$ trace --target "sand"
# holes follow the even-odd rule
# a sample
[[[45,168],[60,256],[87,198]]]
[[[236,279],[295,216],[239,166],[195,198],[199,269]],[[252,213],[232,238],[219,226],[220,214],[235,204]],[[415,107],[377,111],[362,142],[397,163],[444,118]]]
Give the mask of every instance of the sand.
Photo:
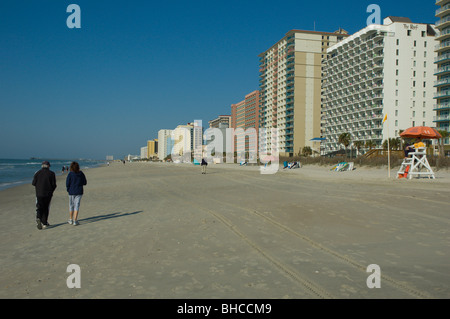
[[[396,180],[394,170],[389,180],[386,169],[369,169],[358,167],[352,172],[331,172],[328,167],[308,166],[293,170],[281,170],[275,175],[261,175],[257,168],[228,164],[208,165],[207,175],[202,175],[200,167],[187,164],[145,163],[114,163],[110,166],[85,170],[88,182],[81,203],[79,226],[68,225],[68,197],[65,187],[65,176],[58,177],[58,187],[53,198],[49,220],[53,227],[39,231],[35,224],[34,186],[24,185],[0,192],[0,253],[0,298],[88,298],[227,299],[231,298],[274,299],[439,298],[450,298],[450,239],[449,232],[450,174],[445,171],[436,172],[436,179]],[[67,288],[67,267],[72,264],[80,265],[81,288]],[[366,269],[371,263],[380,266],[380,288],[367,288],[367,278],[373,274]]]

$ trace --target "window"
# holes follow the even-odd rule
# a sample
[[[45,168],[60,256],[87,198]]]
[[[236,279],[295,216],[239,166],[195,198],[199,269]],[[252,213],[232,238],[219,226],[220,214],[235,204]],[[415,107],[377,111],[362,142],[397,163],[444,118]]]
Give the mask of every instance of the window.
[[[399,60],[397,58],[396,60],[396,64],[398,67],[399,64]]]
[[[427,47],[427,41],[424,41],[424,47]]]
[[[415,39],[414,41],[414,47],[418,46],[417,45],[417,41]]]
[[[411,30],[407,30],[407,36],[411,36]]]
[[[426,81],[423,82],[423,86],[425,89],[426,85]]]
[[[397,48],[396,53],[397,57],[399,54],[399,50]]]
[[[395,93],[396,96],[398,96],[398,90],[396,90]]]
[[[426,116],[426,112],[424,110],[423,112],[423,118],[427,117]]]
[[[413,64],[413,66],[416,67],[416,61],[414,59]]]
[[[396,100],[395,101],[395,106],[398,106],[399,103],[398,102],[400,101]]]
[[[417,76],[416,75],[416,71],[413,71],[413,77]]]
[[[424,56],[426,59],[427,56],[427,52],[425,50],[424,52]]]
[[[413,81],[413,87],[415,87],[416,83],[416,81]]]
[[[395,110],[395,116],[398,116],[398,110]]]
[[[424,66],[426,69],[426,61],[424,61]]]
[[[397,77],[399,74],[399,70],[397,68],[396,73]]]
[[[423,96],[425,99],[426,95],[426,91],[423,92]],[[424,101],[424,105],[425,107],[425,103]]]
[[[398,86],[398,80],[396,80],[396,86]]]
[[[398,120],[395,120],[395,125],[397,128],[398,124]]]
[[[414,57],[416,57],[416,51],[414,51],[413,54]]]
[[[421,32],[422,37],[425,37],[426,36],[426,32],[424,31]]]
[[[415,117],[415,111],[412,112],[412,117]]]
[[[413,91],[413,97],[416,97],[416,91]]]
[[[396,44],[399,45],[399,39],[397,39]]]

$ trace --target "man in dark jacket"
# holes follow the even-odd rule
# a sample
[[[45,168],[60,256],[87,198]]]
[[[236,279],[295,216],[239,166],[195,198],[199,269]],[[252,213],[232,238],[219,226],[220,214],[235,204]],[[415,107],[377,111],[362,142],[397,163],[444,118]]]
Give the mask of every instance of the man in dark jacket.
[[[41,170],[40,170],[35,173],[32,183],[33,186],[35,186],[36,194],[36,216],[37,228],[40,229],[45,228],[49,225],[48,220],[50,203],[54,192],[57,186],[56,181],[55,173],[49,169],[50,165],[49,161],[43,161]]]

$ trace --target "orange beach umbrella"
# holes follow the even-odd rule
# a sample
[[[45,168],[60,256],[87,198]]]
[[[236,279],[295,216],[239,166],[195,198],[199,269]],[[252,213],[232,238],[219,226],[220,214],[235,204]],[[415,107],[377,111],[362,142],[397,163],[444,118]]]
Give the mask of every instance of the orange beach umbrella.
[[[401,137],[406,138],[412,138],[431,139],[438,139],[442,138],[441,134],[435,129],[430,127],[424,126],[415,126],[417,127],[412,127],[407,129],[400,134]]]

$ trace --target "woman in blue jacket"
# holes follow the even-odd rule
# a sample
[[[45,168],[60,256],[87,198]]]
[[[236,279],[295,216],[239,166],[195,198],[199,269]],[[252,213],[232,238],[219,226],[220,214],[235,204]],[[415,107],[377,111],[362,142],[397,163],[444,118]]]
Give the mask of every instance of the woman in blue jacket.
[[[81,198],[83,194],[83,186],[87,184],[86,178],[84,174],[80,169],[78,162],[72,162],[70,166],[70,171],[66,179],[66,187],[69,194],[69,203],[70,217],[67,223],[74,225],[79,225],[78,221],[77,221],[79,210]]]

